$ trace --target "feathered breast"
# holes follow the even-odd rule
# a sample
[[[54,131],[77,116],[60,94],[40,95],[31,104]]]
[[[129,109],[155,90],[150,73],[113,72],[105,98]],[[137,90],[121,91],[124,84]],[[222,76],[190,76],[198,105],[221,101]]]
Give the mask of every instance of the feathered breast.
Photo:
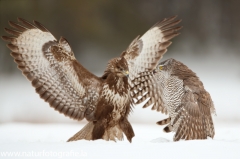
[[[115,106],[119,109],[123,109],[130,100],[128,91],[124,92],[126,91],[120,93],[117,91],[110,89],[108,84],[104,84],[103,89],[102,96],[107,100],[105,101],[111,103],[115,108]]]
[[[163,90],[163,98],[165,106],[167,109],[170,116],[175,116],[175,109],[181,104],[181,100],[184,93],[183,82],[184,81],[180,79],[176,76],[172,76],[167,72],[163,72],[161,73],[156,75],[158,80],[161,80],[159,81],[162,86]]]
[[[122,78],[118,78],[118,77],[111,74],[106,80],[103,85],[103,89],[101,95],[102,98],[105,99],[106,104],[113,107],[113,113],[118,114],[124,114],[126,110],[127,107],[130,106],[130,102],[131,100],[129,94],[130,96],[130,92],[128,88],[128,83],[127,77]],[[114,83],[114,84],[111,83],[115,82]]]

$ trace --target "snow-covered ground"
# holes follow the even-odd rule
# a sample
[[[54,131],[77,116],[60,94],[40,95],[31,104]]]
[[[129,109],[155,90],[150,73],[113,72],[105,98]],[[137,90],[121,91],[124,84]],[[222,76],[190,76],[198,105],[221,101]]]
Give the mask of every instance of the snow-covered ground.
[[[240,158],[240,129],[239,125],[230,124],[224,125],[215,124],[216,130],[216,134],[214,139],[202,140],[172,142],[173,133],[167,134],[162,131],[162,127],[151,124],[132,124],[136,135],[133,139],[132,143],[130,143],[125,139],[117,142],[100,140],[94,141],[88,141],[84,140],[66,143],[66,140],[82,128],[84,124],[38,124],[16,123],[0,124],[0,158],[51,158],[49,159],[58,158],[112,158],[116,159],[121,158],[140,158],[147,159],[157,158],[192,159],[201,159],[205,158],[214,159],[231,159]]]

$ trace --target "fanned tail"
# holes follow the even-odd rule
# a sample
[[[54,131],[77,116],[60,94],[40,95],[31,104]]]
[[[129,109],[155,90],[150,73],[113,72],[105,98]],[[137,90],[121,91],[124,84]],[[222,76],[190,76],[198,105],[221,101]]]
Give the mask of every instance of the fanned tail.
[[[89,122],[89,123],[85,125],[82,129],[73,136],[66,141],[68,142],[75,141],[84,139],[87,140],[92,140],[92,132],[94,127],[94,123],[93,122]]]

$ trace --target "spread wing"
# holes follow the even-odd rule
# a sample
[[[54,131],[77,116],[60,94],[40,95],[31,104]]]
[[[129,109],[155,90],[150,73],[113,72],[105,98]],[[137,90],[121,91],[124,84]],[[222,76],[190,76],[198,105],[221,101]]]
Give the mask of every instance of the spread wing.
[[[12,51],[11,56],[13,57],[19,68],[22,72],[32,83],[40,97],[50,104],[50,106],[69,117],[77,120],[81,120],[85,117],[90,119],[95,109],[95,104],[98,98],[101,84],[100,79],[85,69],[75,58],[71,48],[66,39],[62,38],[62,36],[58,42],[55,38],[43,25],[36,21],[32,24],[25,20],[20,18],[17,20],[21,23],[9,22],[9,24],[15,29],[5,29],[7,33],[8,33],[14,36],[2,36],[4,40],[9,42],[8,47]]]
[[[159,61],[166,52],[168,47],[172,42],[168,40],[170,40],[179,34],[179,30],[183,27],[175,26],[181,22],[181,20],[175,20],[176,16],[167,18],[159,22],[149,29],[142,37],[134,39],[133,41],[125,52],[121,55],[124,56],[128,63],[129,67],[129,76],[131,81],[129,81],[132,88],[132,96],[138,101],[135,103],[139,104],[148,99],[150,99],[143,105],[146,107],[153,104],[152,109],[163,112],[163,113],[167,113],[167,111],[163,104],[164,102],[161,95],[162,91],[161,85],[156,85],[157,81],[162,79],[155,78],[151,72],[155,68]],[[140,96],[142,98],[136,98]]]
[[[213,104],[210,95],[205,91],[199,93],[199,95],[194,94],[192,91],[186,90],[186,92],[183,96],[182,100],[182,104],[175,110],[177,114],[172,124],[176,133],[174,136],[174,141],[177,141],[181,139],[191,140],[192,139],[207,139],[208,136],[212,138],[214,137],[215,132],[211,114],[210,106],[214,105]]]
[[[165,80],[161,74],[155,74],[152,72],[146,71],[148,72],[143,72],[139,74],[139,77],[137,77],[133,80],[132,81],[132,86],[133,84],[131,91],[132,98],[136,99],[135,100],[135,103],[138,104],[142,103],[147,100],[148,101],[144,103],[143,108],[145,108],[152,105],[152,110],[156,110],[161,112],[165,114],[169,113],[168,112],[166,105],[166,103],[164,100],[164,95],[163,97],[164,90],[165,84],[164,86]]]
[[[182,21],[180,20],[175,20],[176,16],[169,18],[167,18],[159,22],[152,27],[141,37],[138,36],[136,39],[134,39],[127,49],[127,50],[123,52],[121,56],[124,56],[128,63],[129,71],[129,76],[131,80],[132,80],[137,77],[138,77],[138,73],[144,72],[146,71],[153,70],[156,66],[163,55],[167,51],[167,47],[171,45],[171,41],[168,40],[170,40],[176,36],[179,35],[178,30],[179,30],[183,27],[177,27],[176,25]]]

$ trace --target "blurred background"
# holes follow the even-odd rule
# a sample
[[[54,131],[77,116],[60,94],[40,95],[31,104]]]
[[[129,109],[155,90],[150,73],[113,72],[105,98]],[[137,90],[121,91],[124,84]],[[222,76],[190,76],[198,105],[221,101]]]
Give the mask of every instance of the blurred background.
[[[173,39],[173,43],[170,47],[162,60],[169,58],[173,58],[184,63],[198,75],[204,84],[205,88],[211,95],[217,111],[217,116],[213,116],[214,121],[223,123],[240,122],[240,95],[239,97],[240,82],[240,1],[232,0],[200,0],[131,0],[112,1],[110,0],[49,0],[0,0],[0,35],[8,35],[4,32],[4,28],[8,27],[8,20],[17,21],[17,16],[30,21],[35,20],[40,22],[46,26],[57,39],[61,36],[65,37],[71,45],[76,57],[80,62],[84,66],[90,71],[97,75],[102,75],[109,59],[119,56],[136,36],[144,34],[151,26],[164,18],[176,15],[183,20],[180,25],[184,26],[179,36]],[[17,68],[4,41],[0,39],[0,123],[13,122],[32,122],[37,123],[60,122],[75,122],[50,108],[47,103],[41,100],[30,83],[21,73]],[[142,109],[141,106],[136,106],[130,117],[130,122],[143,123],[154,123],[165,116],[149,109]]]

